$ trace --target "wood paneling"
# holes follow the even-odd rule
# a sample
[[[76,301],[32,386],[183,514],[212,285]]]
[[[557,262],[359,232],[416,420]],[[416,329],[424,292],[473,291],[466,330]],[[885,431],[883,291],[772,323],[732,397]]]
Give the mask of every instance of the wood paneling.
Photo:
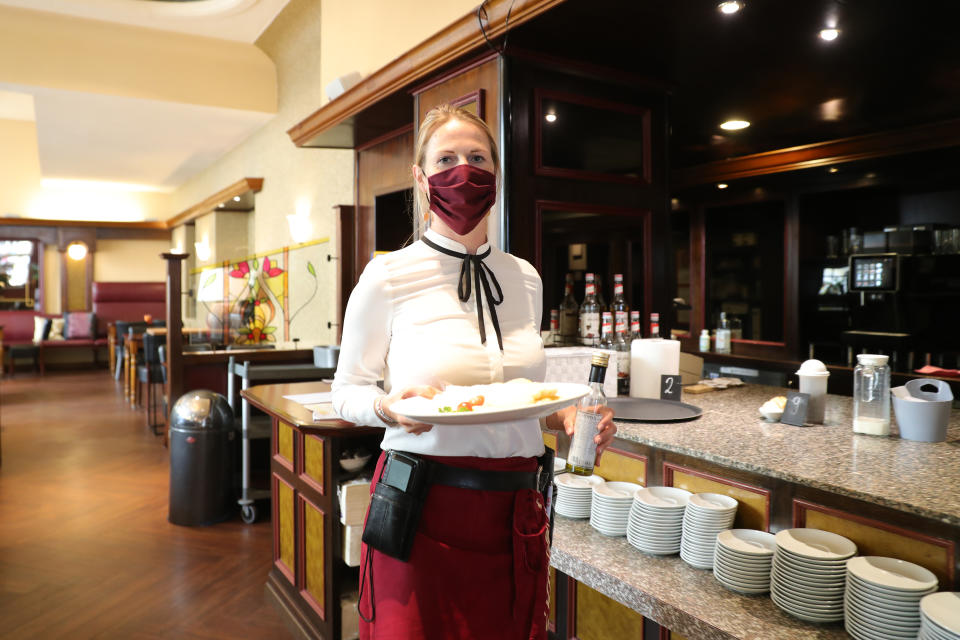
[[[601,457],[600,464],[595,467],[594,472],[609,481],[621,481],[634,483],[646,486],[647,482],[647,457],[612,447],[608,447]]]
[[[287,465],[292,469],[294,461],[294,432],[291,426],[279,420],[277,426],[277,456]]]
[[[365,266],[371,259],[375,248],[376,230],[375,204],[377,196],[413,187],[412,169],[413,137],[412,125],[408,125],[382,140],[357,152],[356,204],[354,233],[355,243],[355,250],[352,279],[353,284],[357,281]]]
[[[367,77],[360,83],[324,106],[287,131],[296,146],[323,146],[322,134],[366,110],[405,87],[430,76],[485,45],[484,35],[478,30],[476,13],[471,12]],[[486,36],[492,41],[502,35],[507,29],[507,14],[509,9],[509,28],[516,27],[557,5],[564,0],[490,0],[484,4],[489,19],[485,25]]]
[[[325,515],[322,510],[307,499],[298,494],[298,500],[300,504],[300,513],[303,522],[302,535],[302,551],[299,555],[301,563],[300,572],[302,576],[298,585],[302,595],[322,619],[326,619],[325,586],[325,577],[328,571],[326,565],[324,527],[324,521]]]
[[[273,478],[273,495],[275,499],[273,505],[273,520],[275,524],[274,563],[281,572],[291,583],[295,585],[294,560],[295,530],[294,491],[293,487],[274,473]]]
[[[425,88],[414,92],[418,96],[415,128],[419,130],[419,125],[429,110],[443,103],[454,102],[478,90],[483,90],[481,97],[484,102],[482,109],[484,119],[496,136],[499,128],[499,115],[500,87],[497,55],[486,55],[474,66],[469,66],[448,78],[445,77]]]
[[[696,493],[707,492],[727,495],[736,499],[738,504],[734,528],[748,528],[766,531],[770,528],[770,491],[766,489],[716,475],[666,462],[663,471],[663,485],[681,488]]]
[[[324,440],[316,436],[306,434],[303,438],[303,474],[315,487],[321,494],[324,493]]]
[[[937,575],[940,585],[949,589],[955,578],[954,568],[957,552],[957,541],[940,538],[901,528],[882,522],[803,500],[793,500],[794,526],[815,528],[833,532],[848,538],[857,545],[858,555],[893,557],[921,565]]]
[[[576,586],[576,602],[575,637],[579,640],[644,640],[644,618],[640,614],[593,589],[577,581]]]

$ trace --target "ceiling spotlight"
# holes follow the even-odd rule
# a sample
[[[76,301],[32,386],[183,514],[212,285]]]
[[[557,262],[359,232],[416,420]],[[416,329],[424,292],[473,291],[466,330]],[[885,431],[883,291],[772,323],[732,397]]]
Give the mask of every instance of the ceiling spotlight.
[[[838,168],[836,167],[830,167],[828,170],[829,173],[834,174],[838,172]]]
[[[557,120],[557,116],[555,113],[551,112],[545,115],[545,119],[547,122],[552,123],[556,121]]]
[[[839,35],[840,31],[835,28],[827,28],[820,30],[819,35],[820,38],[825,41],[832,41],[837,39]]]
[[[739,2],[735,0],[730,0],[722,2],[718,5],[718,8],[723,14],[730,15],[734,14],[740,11],[743,7],[743,3]]]
[[[865,176],[866,179],[871,180],[875,179],[877,176],[877,174],[873,172],[868,172]]]
[[[739,130],[744,129],[750,126],[750,122],[743,120],[729,120],[720,124],[720,128],[728,131]]]
[[[235,196],[233,199],[233,201],[238,202],[241,200],[240,196]]]
[[[218,208],[220,208],[224,207],[224,203],[217,204]]]
[[[718,189],[724,189],[728,188],[728,184],[724,183],[719,183],[716,185]]]

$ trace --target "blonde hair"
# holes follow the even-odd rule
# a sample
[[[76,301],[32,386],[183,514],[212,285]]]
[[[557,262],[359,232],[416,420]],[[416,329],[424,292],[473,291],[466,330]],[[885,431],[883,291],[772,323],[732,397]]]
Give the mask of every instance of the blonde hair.
[[[414,163],[423,171],[427,144],[437,129],[452,120],[458,120],[472,124],[482,131],[486,136],[490,146],[491,156],[499,190],[500,166],[500,160],[496,140],[489,126],[484,120],[466,110],[447,103],[433,108],[424,116],[419,128],[414,150]],[[415,184],[414,207],[414,214],[416,223],[421,233],[425,228],[429,215],[429,194],[423,193]]]

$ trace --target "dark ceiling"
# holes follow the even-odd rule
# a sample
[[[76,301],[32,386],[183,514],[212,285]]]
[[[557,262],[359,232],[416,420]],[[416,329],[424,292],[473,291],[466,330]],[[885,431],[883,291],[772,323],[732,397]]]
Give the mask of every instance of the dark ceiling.
[[[960,117],[960,1],[823,0],[746,0],[744,10],[729,16],[721,13],[715,0],[570,0],[512,33],[507,47],[550,43],[555,54],[625,70],[663,84],[669,92],[670,164],[674,170],[737,156]],[[750,121],[752,126],[739,132],[724,132],[718,124],[734,116]],[[837,40],[825,43],[817,34],[833,18],[841,32]]]

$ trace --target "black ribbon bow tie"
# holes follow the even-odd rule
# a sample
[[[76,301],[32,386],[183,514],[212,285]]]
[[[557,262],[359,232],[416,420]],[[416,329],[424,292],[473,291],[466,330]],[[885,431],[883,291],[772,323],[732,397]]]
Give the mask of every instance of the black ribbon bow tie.
[[[494,273],[483,261],[491,252],[490,247],[482,254],[476,255],[454,251],[438,245],[425,237],[421,237],[422,241],[432,248],[440,252],[462,260],[458,286],[458,297],[463,302],[467,302],[470,298],[472,291],[476,290],[478,325],[482,345],[486,343],[485,323],[483,316],[483,306],[481,294],[481,287],[488,304],[492,323],[496,333],[499,349],[503,351],[502,337],[495,306],[503,302],[503,293]],[[473,283],[471,286],[471,263],[473,267]],[[490,284],[491,280],[496,293],[494,297]]]

